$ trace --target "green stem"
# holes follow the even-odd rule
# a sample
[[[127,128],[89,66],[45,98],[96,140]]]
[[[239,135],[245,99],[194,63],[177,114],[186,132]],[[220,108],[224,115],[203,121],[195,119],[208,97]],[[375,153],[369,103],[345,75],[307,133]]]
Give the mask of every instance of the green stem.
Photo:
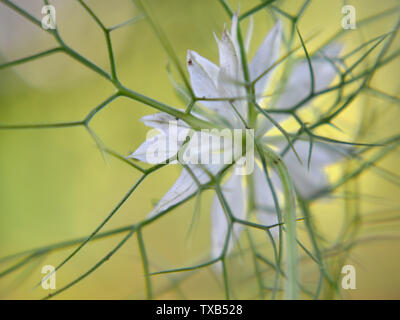
[[[119,94],[137,101],[141,102],[154,108],[160,111],[167,113],[180,119],[184,121],[191,126],[194,130],[207,129],[214,129],[219,127],[216,125],[200,119],[192,115],[179,110],[155,100],[149,97],[143,95],[121,85],[117,88],[119,89]]]
[[[64,49],[60,47],[56,47],[30,56],[12,61],[1,64],[0,65],[0,70],[5,68],[14,66],[28,62],[38,58],[44,57],[54,53],[59,52],[63,50]]]
[[[144,273],[145,275],[146,295],[148,300],[152,300],[152,288],[149,271],[149,265],[147,256],[143,239],[142,234],[141,228],[137,228],[137,236],[139,248],[143,266]]]
[[[295,193],[293,185],[286,166],[279,156],[275,152],[264,146],[263,151],[267,161],[275,167],[282,183],[284,198],[284,216],[286,231],[286,267],[287,279],[285,293],[285,297],[290,300],[297,299],[298,295],[299,279],[299,272],[297,247],[296,238],[296,218],[295,197]]]

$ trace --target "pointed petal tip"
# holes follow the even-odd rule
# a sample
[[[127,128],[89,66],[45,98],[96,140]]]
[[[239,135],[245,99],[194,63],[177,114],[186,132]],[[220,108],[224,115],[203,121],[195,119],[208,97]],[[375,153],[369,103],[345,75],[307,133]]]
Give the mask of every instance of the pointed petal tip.
[[[233,15],[231,21],[231,32],[233,35],[236,31],[237,25],[238,25],[239,15],[239,9],[237,9],[235,13]]]
[[[141,117],[140,120],[142,122],[148,126],[150,125],[146,124],[150,121],[156,120],[157,119],[165,115],[167,115],[166,114],[162,112],[158,112],[158,113],[149,114]]]
[[[195,64],[201,64],[200,62],[203,57],[195,51],[193,50],[188,50],[187,55],[187,64],[189,66],[187,67],[192,66]]]
[[[340,54],[344,47],[344,44],[340,42],[333,42],[327,45],[320,51],[329,58],[335,59],[333,58],[338,58]]]
[[[275,33],[280,33],[278,34],[282,33],[283,28],[283,24],[281,20],[278,20],[272,28],[271,31]]]
[[[194,54],[195,53],[191,50],[188,50],[187,53],[187,66],[189,67],[193,66]]]
[[[130,159],[130,158],[134,159],[138,159],[137,156],[137,150],[136,150],[130,154],[129,155],[124,157],[126,159]]]
[[[213,35],[218,45],[220,42],[220,40],[217,35],[216,32],[213,32]]]
[[[139,119],[142,123],[146,124],[147,121],[150,120],[153,115],[151,113],[150,115],[146,115],[142,117]]]
[[[148,115],[143,116],[139,119],[142,123],[147,124],[145,123],[154,119],[155,114],[150,114]]]

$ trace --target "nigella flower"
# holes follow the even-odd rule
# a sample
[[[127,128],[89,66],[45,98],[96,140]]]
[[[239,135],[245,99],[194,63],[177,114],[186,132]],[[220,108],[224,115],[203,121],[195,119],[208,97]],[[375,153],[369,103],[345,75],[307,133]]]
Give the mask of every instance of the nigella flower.
[[[198,97],[207,112],[196,115],[226,126],[231,129],[248,127],[249,116],[237,32],[238,19],[236,14],[232,20],[231,32],[224,30],[220,39],[216,37],[219,50],[219,67],[194,51],[187,51],[187,65],[194,94]],[[328,181],[324,168],[340,159],[344,155],[329,145],[314,141],[310,162],[308,166],[309,145],[307,141],[298,140],[293,144],[301,163],[290,148],[283,157],[297,192],[305,199],[312,197],[328,185]],[[254,169],[249,180],[245,176],[232,173],[222,186],[222,192],[235,217],[244,220],[248,218],[248,183],[253,183],[254,211],[259,222],[264,225],[273,225],[278,222],[271,191],[257,154],[254,160]],[[261,105],[267,102],[264,95],[269,85],[271,76],[274,71],[272,67],[278,58],[282,33],[282,25],[279,21],[267,35],[248,66],[250,81],[258,79],[254,86],[256,102]],[[210,182],[210,174],[217,174],[224,166],[216,164],[188,164],[182,171],[181,175],[152,211],[151,216],[160,213],[192,196],[199,190],[199,186]],[[308,96],[311,89],[311,79],[308,61],[304,59],[295,63],[273,106],[278,109],[285,109],[294,106]],[[190,127],[184,122],[164,113],[159,113],[141,118],[145,124],[158,130],[159,134],[145,141],[130,157],[143,161],[149,162],[146,156],[160,138],[167,140],[171,139],[169,126],[171,122],[175,122],[175,135],[186,135]],[[314,87],[317,92],[326,89],[336,77],[336,70],[331,60],[337,57],[341,48],[337,43],[324,50],[322,54],[311,59],[314,78]],[[226,215],[217,196],[215,196],[211,207],[212,221],[211,234],[212,246],[211,254],[214,259],[221,255],[228,230],[228,224]],[[286,146],[284,139],[270,139],[268,134],[275,126],[261,114],[259,114],[255,126],[255,139],[280,151]],[[175,149],[165,148],[161,160],[171,159],[184,143],[183,138]],[[232,249],[234,239],[238,238],[242,228],[242,224],[234,224],[232,237],[227,251]],[[280,187],[279,179],[272,172],[271,178],[278,191]],[[276,121],[284,121],[285,117],[275,116]],[[273,70],[265,72],[269,68]]]

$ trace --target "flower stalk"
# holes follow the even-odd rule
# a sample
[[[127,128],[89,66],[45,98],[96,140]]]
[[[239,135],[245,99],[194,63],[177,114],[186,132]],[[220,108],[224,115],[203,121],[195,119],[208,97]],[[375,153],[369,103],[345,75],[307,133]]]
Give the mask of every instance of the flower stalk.
[[[285,290],[285,298],[291,300],[298,299],[298,291],[299,269],[297,248],[296,227],[296,219],[295,192],[293,184],[287,168],[285,164],[279,156],[271,149],[264,145],[259,151],[263,153],[262,156],[263,164],[270,165],[275,168],[282,184],[282,191],[284,198],[284,216],[283,214],[285,228],[286,250],[286,268],[287,278]]]

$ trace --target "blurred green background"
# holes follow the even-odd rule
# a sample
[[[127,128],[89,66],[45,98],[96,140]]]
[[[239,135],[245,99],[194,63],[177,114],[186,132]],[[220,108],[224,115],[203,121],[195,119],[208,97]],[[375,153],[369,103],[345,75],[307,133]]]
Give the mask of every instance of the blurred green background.
[[[82,127],[50,129],[0,130],[0,257],[33,248],[89,235],[113,208],[140,176],[139,172],[110,156],[104,159],[88,132]],[[113,87],[99,76],[61,52],[14,68],[0,70],[0,124],[48,123],[80,120],[113,92]],[[359,185],[362,196],[359,210],[365,217],[360,236],[377,240],[363,242],[352,251],[348,262],[357,266],[357,289],[342,292],[344,298],[400,298],[399,224],[394,218],[388,223],[369,219],[367,214],[378,213],[372,217],[392,218],[398,216],[399,194],[397,187],[371,172],[361,175]],[[146,19],[111,32],[119,77],[126,86],[175,107],[185,107],[175,94],[166,70],[167,56]],[[193,233],[187,235],[192,218],[194,204],[192,200],[145,229],[143,233],[152,271],[191,265],[209,253],[209,208],[213,194],[208,190],[202,198],[201,214]],[[149,4],[184,65],[187,48],[191,49],[216,62],[219,58],[212,32],[220,33],[228,18],[217,0],[150,0]],[[64,299],[129,299],[144,298],[144,277],[135,235],[111,259],[85,280],[58,296]],[[119,98],[106,107],[92,122],[92,127],[106,146],[126,156],[144,140],[148,129],[139,120],[143,115],[154,113],[154,109],[125,98]],[[108,70],[107,50],[102,32],[77,2],[72,0],[51,1],[57,11],[57,26],[66,43],[86,57]],[[54,39],[0,3],[0,58],[2,62],[14,60],[54,47]],[[145,218],[155,201],[161,198],[179,174],[179,167],[169,166],[148,177],[106,226],[104,230],[135,223]],[[210,270],[205,269],[195,273],[153,277],[155,298],[224,298],[222,286]],[[355,101],[337,124],[347,133],[343,137],[352,137],[362,110],[368,107],[377,110],[377,123],[365,138],[368,142],[398,133],[397,120],[400,114],[397,104],[366,94]],[[313,0],[298,24],[305,39],[316,32],[317,36],[309,45],[311,52],[341,28],[343,1]],[[47,264],[56,265],[72,251],[68,248],[48,255],[25,268],[0,279],[0,299],[40,298],[47,294],[42,288],[31,289],[42,278],[41,267]],[[120,239],[120,235],[91,243],[57,273],[57,287],[61,287],[87,270],[112,249]],[[86,2],[107,26],[115,25],[139,14],[130,0],[93,0]],[[361,28],[344,32],[345,52],[349,52],[362,42],[389,31],[394,26],[398,13]],[[315,206],[320,229],[333,236],[338,232],[344,209],[344,201],[340,198]],[[249,259],[231,258],[235,298],[254,298],[255,281],[246,281],[251,274]],[[375,86],[394,96],[398,95],[400,64],[397,60],[379,71],[373,81]],[[399,3],[395,0],[360,0],[348,2],[355,6],[358,20],[388,9]],[[250,52],[253,53],[273,23],[272,17],[263,10],[254,15],[254,35]],[[40,19],[41,1],[22,0],[16,2]],[[379,164],[398,174],[398,150]],[[280,8],[295,13],[303,1],[278,1]],[[240,1],[240,12],[245,12],[260,2]],[[305,266],[304,283],[313,285],[313,271]],[[399,48],[399,41],[395,41],[391,52]],[[234,9],[239,1],[229,1]],[[172,286],[179,280],[177,288]]]

